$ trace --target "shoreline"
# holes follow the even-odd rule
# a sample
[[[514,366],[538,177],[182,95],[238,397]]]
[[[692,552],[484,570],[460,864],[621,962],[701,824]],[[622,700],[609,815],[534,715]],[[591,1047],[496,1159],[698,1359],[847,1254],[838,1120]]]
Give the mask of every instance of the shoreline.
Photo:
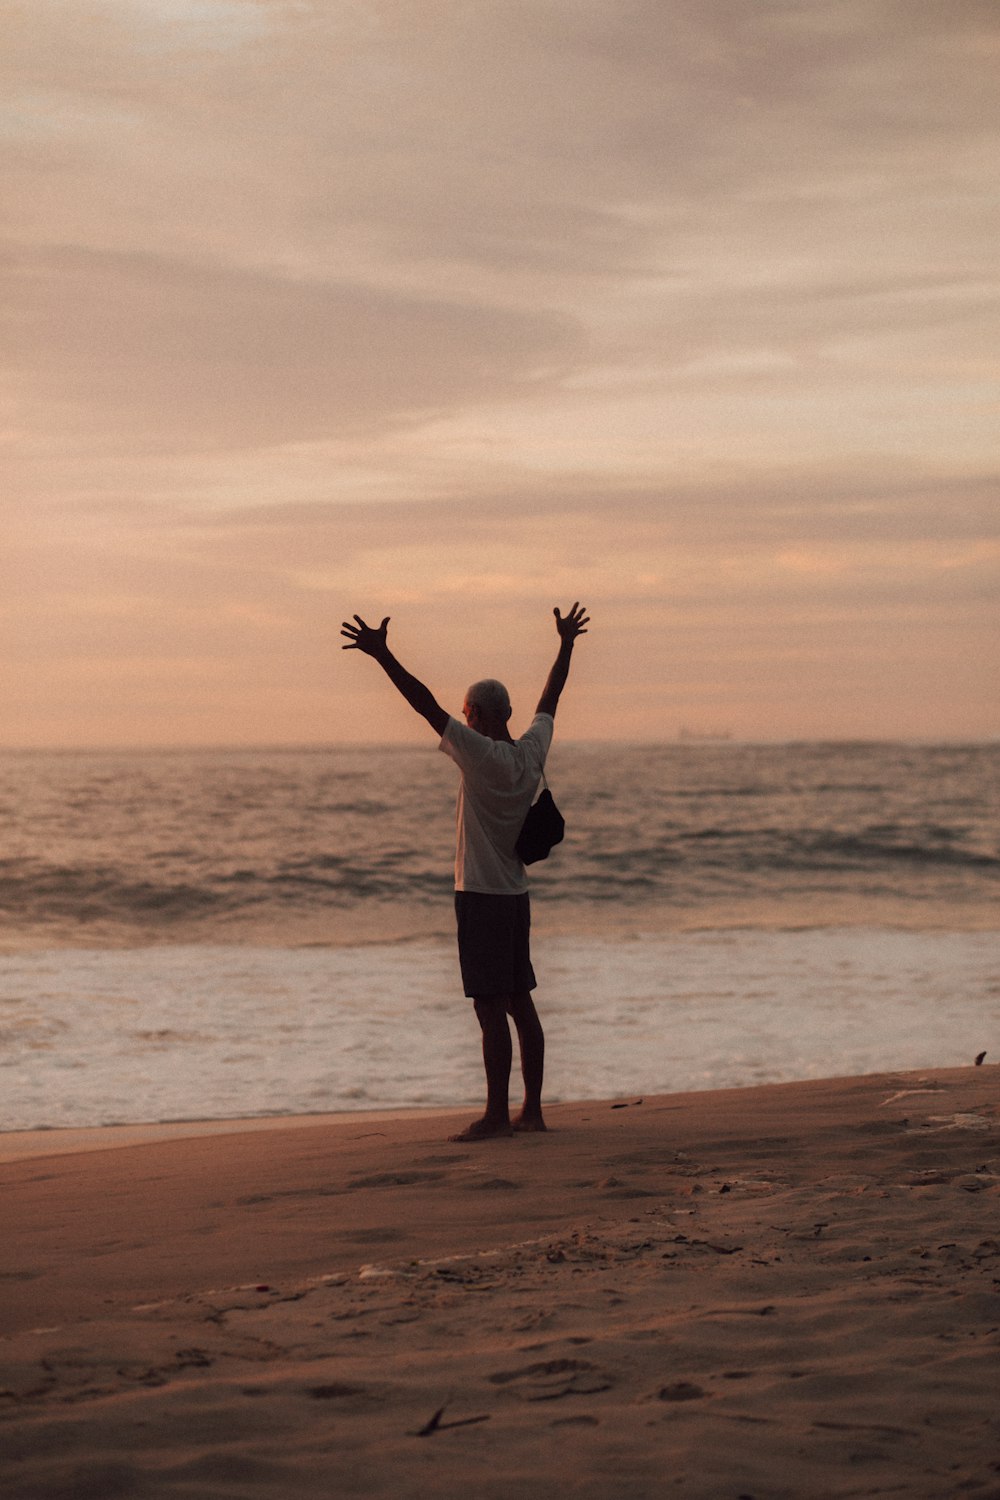
[[[358,1110],[447,1109],[464,1100],[476,1106],[483,1090],[476,1023],[460,994],[451,943],[417,962],[410,948],[330,954],[329,950],[164,949],[6,962],[3,985],[7,1022],[0,1159],[14,1149],[4,1136],[169,1122],[184,1127],[204,1113],[221,1120],[316,1118]],[[602,1099],[627,1086],[648,1093],[754,1086],[770,1081],[876,1072],[889,1061],[901,1069],[963,1066],[984,1050],[996,1055],[995,942],[987,934],[905,933],[871,928],[772,934],[734,932],[631,942],[546,939],[540,1003],[549,1045],[549,1098]],[[399,1023],[415,1013],[421,1022],[409,1031]]]
[[[219,1135],[235,1135],[319,1126],[349,1126],[364,1121],[378,1123],[456,1118],[474,1114],[478,1105],[472,1100],[460,1105],[429,1104],[379,1106],[279,1113],[127,1121],[89,1126],[57,1125],[23,1128],[0,1129],[0,1165],[39,1157],[72,1155]],[[650,1091],[650,1100],[717,1094],[740,1094],[778,1087],[858,1080],[882,1074],[858,1071],[832,1074],[821,1078],[797,1076],[741,1083],[715,1084],[677,1089],[668,1093]],[[570,1100],[556,1099],[546,1109],[597,1107],[621,1108],[627,1101],[626,1096],[597,1096]],[[965,1065],[957,1061],[939,1069],[907,1065],[895,1072],[910,1074],[957,1073],[967,1072]],[[986,1070],[999,1065],[990,1060]]]
[[[265,1500],[350,1494],[397,1498],[571,1494],[586,1500],[659,1500],[666,1487],[686,1500],[748,1495],[774,1500],[900,1493],[935,1500],[958,1492],[1000,1496],[1000,1423],[993,1395],[1000,1342],[1000,1071],[989,1064],[551,1106],[550,1133],[458,1145],[446,1137],[470,1112],[436,1110],[140,1128],[145,1135],[0,1162],[6,1221],[0,1283],[0,1478],[23,1500],[110,1493],[161,1500],[183,1493]]]
[[[51,1156],[73,1155],[220,1135],[238,1135],[314,1126],[349,1125],[358,1121],[381,1122],[401,1120],[416,1116],[440,1116],[451,1112],[435,1107],[427,1108],[406,1108],[324,1112],[226,1118],[139,1122],[83,1127],[49,1127],[30,1130],[0,1131],[0,1164]]]

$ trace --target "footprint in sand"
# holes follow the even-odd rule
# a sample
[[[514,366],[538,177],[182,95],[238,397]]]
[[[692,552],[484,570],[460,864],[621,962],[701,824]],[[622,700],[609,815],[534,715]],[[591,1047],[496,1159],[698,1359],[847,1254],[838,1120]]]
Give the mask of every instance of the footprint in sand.
[[[557,1359],[532,1364],[517,1370],[498,1372],[489,1377],[492,1384],[510,1387],[513,1393],[527,1401],[547,1401],[574,1395],[590,1395],[611,1389],[613,1382],[607,1374],[591,1363],[572,1359]]]
[[[636,1199],[657,1196],[650,1191],[618,1178],[613,1175],[598,1181],[595,1185],[603,1197],[611,1199]]]
[[[189,1348],[176,1350],[175,1359],[180,1368],[210,1368],[214,1362],[213,1358],[205,1351],[199,1348]]]
[[[395,1243],[405,1238],[405,1231],[393,1226],[376,1226],[364,1229],[347,1229],[336,1232],[335,1238],[359,1245],[373,1245]]]
[[[342,1383],[332,1383],[308,1388],[306,1394],[315,1400],[336,1400],[365,1394],[365,1387]]]
[[[349,1190],[365,1188],[386,1188],[415,1185],[442,1181],[448,1174],[442,1172],[407,1171],[383,1173],[353,1179],[349,1185]]]
[[[691,1382],[679,1381],[662,1388],[659,1393],[659,1400],[667,1402],[685,1402],[705,1398],[706,1392],[699,1386]]]

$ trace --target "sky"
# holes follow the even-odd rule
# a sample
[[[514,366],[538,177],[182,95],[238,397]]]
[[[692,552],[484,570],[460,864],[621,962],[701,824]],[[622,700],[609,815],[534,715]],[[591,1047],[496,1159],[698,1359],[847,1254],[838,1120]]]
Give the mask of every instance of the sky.
[[[1000,9],[984,0],[0,0],[4,176],[0,369],[5,465],[0,553],[1,747],[419,743],[430,734],[368,658],[340,650],[343,619],[391,617],[389,644],[455,713],[470,680],[497,675],[510,685],[517,729],[529,720],[557,645],[552,610],[582,599],[592,614],[559,713],[569,739],[672,741],[681,729],[752,739],[883,738],[979,739],[997,736],[1000,143]]]

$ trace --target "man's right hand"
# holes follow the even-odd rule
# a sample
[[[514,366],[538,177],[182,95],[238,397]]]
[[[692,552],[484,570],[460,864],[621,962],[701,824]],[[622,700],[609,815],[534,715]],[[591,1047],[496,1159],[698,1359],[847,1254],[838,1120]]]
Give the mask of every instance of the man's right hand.
[[[352,617],[357,624],[352,625],[348,622],[342,622],[341,635],[347,638],[347,642],[341,649],[357,649],[374,658],[383,657],[387,650],[387,627],[391,617],[385,617],[377,629],[368,626],[358,614]]]
[[[559,651],[550,672],[535,712],[555,715],[559,700],[567,679],[574,643],[578,636],[585,633],[589,618],[580,604],[576,601],[564,618],[558,607],[553,610],[560,639]]]
[[[575,602],[564,618],[557,607],[553,611],[558,632],[562,641],[572,644],[579,635],[587,633],[586,627],[589,623],[589,616],[586,615],[585,610],[578,602]]]

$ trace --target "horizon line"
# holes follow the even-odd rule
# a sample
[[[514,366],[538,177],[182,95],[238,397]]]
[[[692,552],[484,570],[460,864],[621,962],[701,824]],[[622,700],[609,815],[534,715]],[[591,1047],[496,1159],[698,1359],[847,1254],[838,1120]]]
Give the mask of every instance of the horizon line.
[[[704,750],[749,747],[838,746],[874,746],[905,745],[933,748],[991,747],[1000,744],[1000,733],[990,735],[945,737],[932,735],[845,735],[764,737],[705,734],[644,739],[560,738],[559,745],[566,748],[588,747]],[[389,750],[421,751],[436,746],[436,737],[422,743],[397,740],[251,742],[102,743],[86,744],[0,744],[0,755],[145,754],[249,753],[327,753],[332,751]]]

